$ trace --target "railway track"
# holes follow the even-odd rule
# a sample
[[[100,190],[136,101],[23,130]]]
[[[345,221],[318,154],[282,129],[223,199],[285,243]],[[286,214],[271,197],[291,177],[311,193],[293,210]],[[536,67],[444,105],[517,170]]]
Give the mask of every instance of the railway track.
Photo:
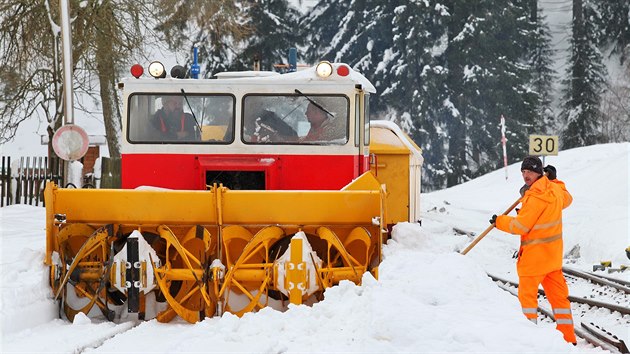
[[[597,324],[588,319],[588,312],[579,314],[574,310],[574,320],[576,324],[581,319],[581,323],[575,327],[575,331],[576,335],[593,345],[615,353],[630,353],[625,342],[604,328],[601,324]],[[630,293],[630,289],[620,282],[616,282],[609,278],[603,278],[591,273],[585,272],[575,269],[566,267],[563,271],[566,276],[571,276],[574,282],[578,279],[582,279],[582,281],[592,283],[593,292],[601,292],[600,287],[605,287],[608,289],[612,289],[623,297],[627,298]],[[590,298],[570,295],[569,299],[572,305],[579,304],[588,306],[593,312],[602,309],[606,309],[612,313],[618,313],[621,320],[623,322],[623,316],[630,316],[630,307],[617,303],[613,303]],[[488,274],[490,278],[494,280],[500,288],[517,297],[517,291],[518,283],[492,274]],[[543,315],[552,320],[554,320],[553,312],[546,306],[541,304],[539,310]],[[544,290],[539,289],[539,295],[545,296]],[[621,323],[622,328],[627,328],[627,323]]]
[[[91,351],[96,350],[109,340],[123,333],[132,331],[143,322],[137,321],[128,321],[126,322],[122,322],[113,327],[106,330],[101,331],[100,335],[95,336],[91,333],[87,335],[85,340],[77,342],[75,348],[70,352],[77,354],[82,353],[86,351]]]
[[[581,296],[569,295],[569,300],[572,305],[574,323],[580,323],[575,328],[576,335],[597,347],[601,347],[614,353],[630,353],[626,343],[601,325],[595,324],[592,318],[601,318],[601,311],[610,311],[613,323],[609,320],[606,325],[620,333],[627,333],[630,323],[630,282],[612,277],[592,273],[569,267],[563,267],[563,272],[570,290],[570,294],[574,292],[575,288],[588,288],[588,290],[576,291]],[[517,297],[518,283],[504,279],[492,274],[487,275],[496,282],[499,287]],[[546,306],[542,305],[538,307],[541,314],[555,322],[553,314]],[[455,233],[475,238],[475,233],[449,225]],[[543,290],[539,289],[539,295],[545,299],[541,303],[548,303]],[[583,284],[592,284],[587,287]],[[630,337],[625,340],[629,341]]]

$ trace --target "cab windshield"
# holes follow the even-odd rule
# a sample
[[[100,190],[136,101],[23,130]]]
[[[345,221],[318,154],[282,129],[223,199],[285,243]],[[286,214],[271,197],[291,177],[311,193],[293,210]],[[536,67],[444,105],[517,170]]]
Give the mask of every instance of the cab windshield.
[[[135,94],[129,97],[128,112],[128,127],[127,138],[132,143],[193,143],[228,144],[234,141],[234,116],[235,98],[230,95],[170,94]]]
[[[296,95],[249,95],[244,97],[243,104],[243,122],[242,141],[247,144],[292,144],[343,145],[348,141],[349,101],[346,96],[320,95],[308,95],[296,90]]]

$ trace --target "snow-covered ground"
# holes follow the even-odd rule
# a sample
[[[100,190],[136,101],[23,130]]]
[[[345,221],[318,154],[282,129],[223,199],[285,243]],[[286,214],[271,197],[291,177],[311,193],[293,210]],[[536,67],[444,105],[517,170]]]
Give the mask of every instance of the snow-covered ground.
[[[34,352],[61,353],[83,351],[112,352],[247,352],[263,353],[306,352],[521,352],[555,353],[603,352],[580,340],[577,347],[566,344],[552,323],[540,320],[538,326],[525,319],[516,298],[499,288],[485,275],[489,272],[516,280],[514,261],[511,256],[518,244],[517,237],[494,230],[465,256],[456,252],[472,242],[472,238],[454,233],[452,226],[479,233],[489,225],[487,221],[492,214],[503,212],[518,196],[518,189],[523,184],[519,170],[520,162],[509,165],[509,179],[505,181],[505,171],[499,170],[459,186],[421,196],[424,212],[422,225],[404,223],[396,225],[392,239],[384,247],[384,260],[379,269],[380,280],[365,274],[361,287],[347,281],[326,291],[324,300],[312,306],[291,306],[286,313],[268,309],[239,318],[228,314],[192,325],[179,321],[161,325],[154,320],[138,323],[127,322],[119,324],[98,321],[78,316],[73,324],[57,318],[58,311],[47,282],[47,270],[42,264],[45,246],[44,209],[20,205],[0,208],[0,276],[1,352]],[[547,163],[557,167],[559,178],[565,181],[575,200],[564,214],[564,238],[567,251],[579,244],[580,258],[569,260],[573,266],[587,270],[602,260],[611,260],[615,266],[630,263],[623,250],[630,245],[629,210],[629,191],[630,143],[592,146],[565,151],[556,157],[547,157]],[[630,343],[630,318],[599,311],[593,316],[619,337]],[[628,279],[627,273],[615,275]],[[630,306],[627,296],[623,306]],[[574,311],[577,323],[581,319]]]

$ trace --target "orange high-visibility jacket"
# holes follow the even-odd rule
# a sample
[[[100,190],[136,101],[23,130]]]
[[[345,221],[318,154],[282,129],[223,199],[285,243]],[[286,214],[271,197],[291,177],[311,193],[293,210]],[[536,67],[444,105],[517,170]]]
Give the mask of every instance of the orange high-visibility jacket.
[[[521,235],[521,243],[517,265],[518,276],[529,276],[542,275],[562,268],[563,247],[562,234],[562,210],[570,205],[572,201],[572,197],[565,187],[564,183],[558,180],[551,181],[545,176],[541,176],[525,193],[521,200],[522,206],[516,217],[504,215],[498,216],[496,220],[496,227],[500,230],[514,234]]]

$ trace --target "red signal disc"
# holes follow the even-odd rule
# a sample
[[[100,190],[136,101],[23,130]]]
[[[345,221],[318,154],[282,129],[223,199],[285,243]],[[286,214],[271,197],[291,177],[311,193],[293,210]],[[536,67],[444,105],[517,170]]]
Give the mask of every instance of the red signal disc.
[[[85,130],[78,126],[73,124],[66,124],[59,128],[54,134],[52,140],[52,145],[54,150],[57,155],[64,160],[69,161],[79,160],[81,158],[86,154],[89,146],[89,138]]]
[[[344,65],[340,65],[337,69],[337,74],[340,76],[345,76],[349,75],[349,70],[348,66]]]
[[[136,78],[139,78],[143,73],[143,68],[140,64],[136,64],[132,66],[130,70],[132,75]]]

